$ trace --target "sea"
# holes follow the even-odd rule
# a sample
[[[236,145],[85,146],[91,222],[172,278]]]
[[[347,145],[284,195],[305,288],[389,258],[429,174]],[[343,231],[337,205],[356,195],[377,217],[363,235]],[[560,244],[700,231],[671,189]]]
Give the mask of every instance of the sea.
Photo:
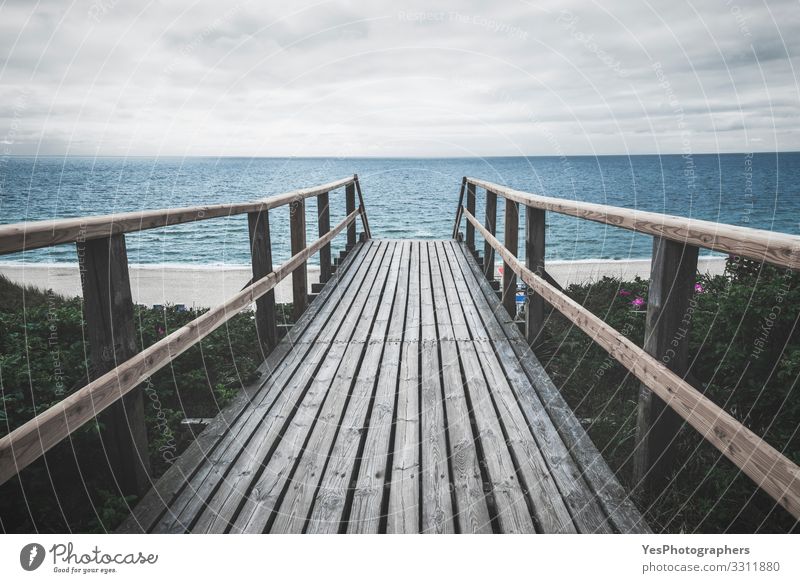
[[[455,158],[344,158],[0,157],[0,223],[9,223],[253,200],[331,181],[358,173],[372,234],[376,238],[441,239],[451,237],[462,176],[475,177],[536,194],[657,212],[800,235],[800,152],[783,153]],[[247,218],[242,215],[161,228],[126,235],[130,264],[211,267],[249,265]],[[651,257],[652,238],[614,227],[549,213],[546,222],[546,260],[625,260]],[[65,244],[55,247],[5,255],[0,262],[77,263],[75,245]],[[273,255],[276,265],[290,257],[288,208],[270,210]],[[345,216],[344,188],[330,193],[332,226]],[[316,198],[307,200],[307,241],[317,238]],[[478,189],[477,216],[484,217],[484,191]],[[503,233],[503,201],[498,199],[498,233]],[[344,234],[334,240],[334,252],[344,246]]]

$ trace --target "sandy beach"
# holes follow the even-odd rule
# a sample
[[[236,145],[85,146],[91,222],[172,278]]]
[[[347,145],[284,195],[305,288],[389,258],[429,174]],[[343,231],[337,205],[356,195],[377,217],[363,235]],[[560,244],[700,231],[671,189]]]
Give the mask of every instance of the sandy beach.
[[[159,265],[131,265],[130,272],[132,293],[134,302],[147,305],[162,304],[184,304],[188,307],[209,307],[221,304],[241,289],[249,281],[251,274],[249,267],[232,265],[216,267]],[[563,286],[575,283],[585,283],[598,280],[604,276],[632,279],[637,276],[644,278],[649,278],[650,260],[602,260],[552,261],[547,264],[547,271]],[[33,286],[44,290],[51,289],[60,295],[73,296],[81,295],[80,278],[77,265],[65,264],[42,264],[0,263],[0,272],[14,282]],[[725,266],[725,258],[700,258],[699,269],[701,273],[722,274]],[[287,303],[292,301],[292,287],[291,278],[286,278],[276,286],[276,302]],[[309,286],[319,280],[319,267],[308,266]]]

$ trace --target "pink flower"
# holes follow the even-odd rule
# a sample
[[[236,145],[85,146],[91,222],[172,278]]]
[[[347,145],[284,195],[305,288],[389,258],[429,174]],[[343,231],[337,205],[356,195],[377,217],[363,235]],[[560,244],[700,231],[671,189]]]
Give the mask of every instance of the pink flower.
[[[636,309],[638,309],[645,305],[645,300],[641,297],[637,297],[633,300],[631,301],[631,305]]]
[[[163,327],[159,326],[157,328],[157,332],[158,336],[162,336],[165,334],[165,330]]]
[[[619,291],[619,295],[622,296],[630,296],[631,294],[631,292],[627,290],[622,289]]]
[[[704,293],[704,288],[701,283],[696,283],[694,287],[694,291],[697,293]]]

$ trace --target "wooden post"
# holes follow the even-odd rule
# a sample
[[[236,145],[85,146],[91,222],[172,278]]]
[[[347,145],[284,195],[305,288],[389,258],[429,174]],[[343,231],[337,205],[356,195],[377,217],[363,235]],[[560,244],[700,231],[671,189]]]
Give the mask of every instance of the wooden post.
[[[290,210],[291,250],[292,255],[302,252],[306,246],[305,202],[302,198],[291,203]],[[305,310],[308,302],[307,267],[307,262],[305,262],[292,273],[293,289],[293,313],[295,321],[300,317]]]
[[[360,212],[360,216],[362,223],[363,232],[360,240],[363,241],[371,239],[371,231],[369,225],[366,209],[360,185],[360,182],[357,174],[354,174],[354,183],[358,197]]]
[[[90,360],[88,379],[92,381],[129,359],[138,352],[133,305],[131,293],[125,238],[122,234],[107,237],[77,242]],[[101,439],[115,479],[123,495],[141,495],[150,488],[150,467],[142,388],[136,388],[109,407],[98,417],[102,426]]]
[[[516,256],[518,252],[519,208],[518,203],[507,199],[505,201],[505,222],[504,245],[512,255]],[[502,296],[502,303],[513,319],[516,315],[516,274],[508,264],[504,262]]]
[[[545,256],[545,210],[526,206],[525,247],[526,267],[541,278],[544,274]],[[526,338],[529,345],[533,346],[541,331],[544,323],[544,300],[540,295],[535,293],[532,289],[528,288],[528,298],[526,312]]]
[[[467,209],[473,216],[475,215],[476,197],[476,188],[474,184],[470,183],[467,186]],[[466,223],[466,244],[471,251],[474,251],[475,247],[475,228],[468,220]]]
[[[263,278],[273,271],[269,217],[268,211],[248,213],[248,218],[253,281]],[[269,353],[278,344],[274,289],[270,291],[256,301],[256,325],[258,337],[265,354]]]
[[[698,248],[662,238],[657,236],[654,240],[645,334],[644,350],[661,361],[673,372],[682,377],[686,375],[688,364],[688,344],[691,315],[689,309],[693,296],[697,270]],[[635,490],[644,501],[659,494],[667,484],[674,457],[674,441],[682,423],[681,418],[645,385],[640,385],[638,402],[636,441],[633,464]]]
[[[317,196],[318,218],[318,229],[319,237],[324,236],[330,229],[329,193],[324,193]],[[330,279],[331,273],[331,248],[329,243],[321,248],[319,255],[320,265],[320,283],[324,284]]]
[[[355,209],[355,187],[354,183],[346,185],[346,215],[350,215]],[[347,249],[350,250],[356,245],[356,225],[355,221],[348,225],[347,232]]]
[[[486,190],[486,210],[485,227],[493,237],[496,233],[496,217],[497,195],[493,191]],[[485,277],[491,281],[494,279],[495,268],[494,263],[494,250],[488,241],[484,243],[484,263],[483,267]]]

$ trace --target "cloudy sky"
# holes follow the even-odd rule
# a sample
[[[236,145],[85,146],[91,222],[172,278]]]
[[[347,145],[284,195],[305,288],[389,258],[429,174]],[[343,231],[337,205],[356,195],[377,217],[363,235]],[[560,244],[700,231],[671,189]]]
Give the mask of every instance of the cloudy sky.
[[[146,2],[129,0],[59,1],[6,0],[0,4],[0,139],[4,154],[281,156],[439,156],[710,152],[800,150],[800,60],[800,4],[796,1],[695,0],[503,1],[309,1]]]

